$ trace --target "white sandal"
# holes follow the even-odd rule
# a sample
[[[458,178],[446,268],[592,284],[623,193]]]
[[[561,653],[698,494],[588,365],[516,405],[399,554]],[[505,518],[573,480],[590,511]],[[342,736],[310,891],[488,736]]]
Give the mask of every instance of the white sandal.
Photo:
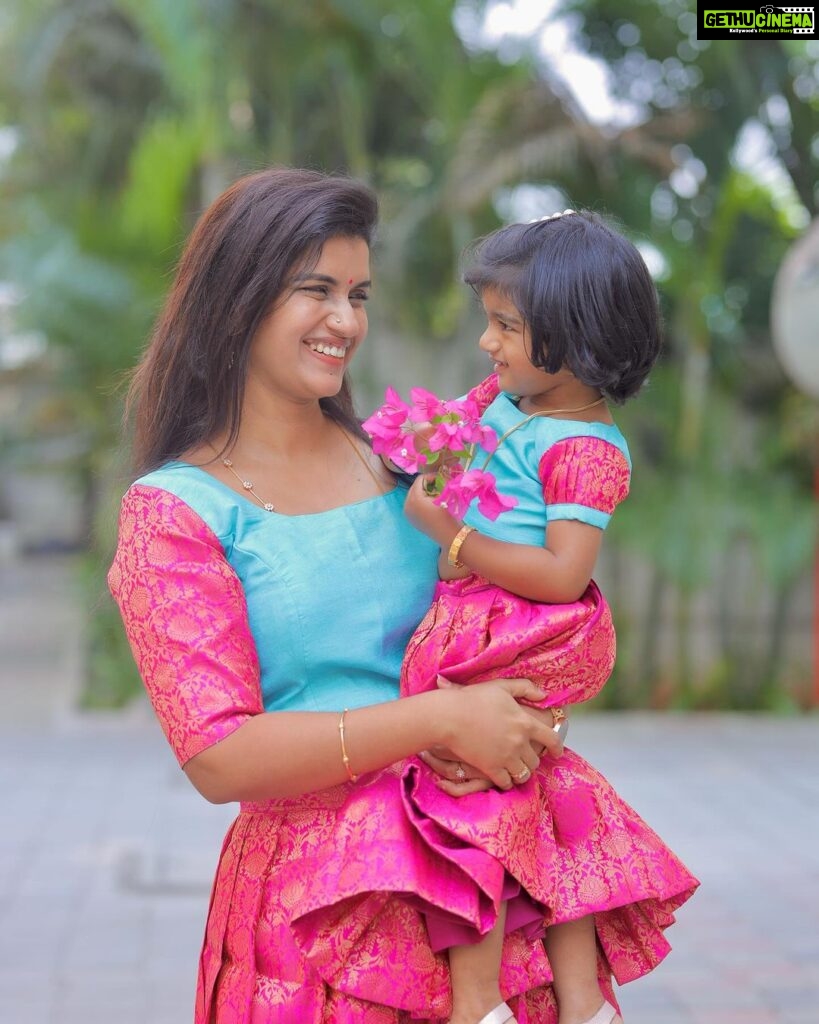
[[[479,1020],[478,1024],[517,1024],[517,1021],[510,1007],[505,1002],[500,1004]]]
[[[595,1014],[595,1015],[587,1020],[584,1024],[623,1024],[622,1018],[614,1007],[606,1001]]]

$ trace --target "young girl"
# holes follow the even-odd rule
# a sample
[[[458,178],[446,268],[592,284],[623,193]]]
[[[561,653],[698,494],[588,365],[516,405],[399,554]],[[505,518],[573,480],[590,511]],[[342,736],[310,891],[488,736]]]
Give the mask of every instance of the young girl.
[[[477,452],[474,468],[490,466],[502,494],[516,497],[517,506],[492,522],[471,506],[460,523],[435,504],[417,480],[404,509],[410,520],[441,546],[440,577],[433,605],[407,647],[400,686],[404,697],[447,684],[468,684],[503,675],[533,679],[560,722],[560,705],[588,700],[606,682],[614,662],[614,636],[608,607],[591,578],[607,522],[628,491],[631,465],[627,445],[607,409],[638,392],[659,351],[659,321],[655,288],[637,249],[591,214],[568,212],[539,222],[503,228],[482,241],[464,278],[481,297],[488,323],[479,345],[494,362],[494,374],[471,393],[500,440],[495,453]],[[452,994],[439,976],[422,992],[401,986],[401,963],[395,965],[391,995],[370,994],[426,1019],[450,1014],[451,1024],[502,1024],[516,1019],[502,997],[517,995],[500,968],[504,940],[524,938],[534,952],[544,935],[561,1024],[620,1022],[606,978],[612,971],[621,983],[649,971],[669,949],[661,933],[698,883],[641,819],[600,779],[596,787],[561,786],[561,762],[525,753],[502,794],[455,763],[453,784],[439,784],[418,758],[363,780],[346,799],[331,848],[302,863],[292,918],[293,933],[316,969],[335,986],[367,996],[366,963],[388,922],[379,917],[386,893],[399,893],[424,911],[433,949],[448,949]],[[605,814],[589,813],[594,802],[607,804]],[[344,747],[354,771],[356,749]],[[378,804],[377,829],[370,809]]]

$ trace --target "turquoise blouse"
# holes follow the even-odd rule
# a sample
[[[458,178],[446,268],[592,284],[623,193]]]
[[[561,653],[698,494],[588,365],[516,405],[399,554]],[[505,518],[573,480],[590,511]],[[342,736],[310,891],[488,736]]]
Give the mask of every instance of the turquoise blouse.
[[[258,650],[264,706],[268,710],[337,710],[341,706],[353,708],[395,699],[405,646],[430,604],[437,579],[437,546],[408,523],[403,513],[406,489],[400,486],[383,495],[324,512],[293,516],[266,512],[200,468],[175,461],[141,478],[137,483],[166,490],[181,499],[201,517],[220,540],[226,556],[244,586],[251,630]]]

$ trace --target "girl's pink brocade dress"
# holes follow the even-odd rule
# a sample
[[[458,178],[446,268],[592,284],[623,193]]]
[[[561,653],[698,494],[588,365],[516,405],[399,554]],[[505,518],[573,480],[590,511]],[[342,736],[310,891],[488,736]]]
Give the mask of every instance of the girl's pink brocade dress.
[[[395,923],[384,909],[395,894],[423,913],[437,948],[475,940],[495,922],[501,900],[510,897],[502,990],[507,997],[520,994],[522,977],[515,979],[509,963],[527,964],[527,985],[542,985],[552,978],[540,940],[547,925],[594,913],[599,941],[601,986],[610,993],[609,973],[621,984],[649,972],[670,949],[662,931],[674,921],[673,912],[693,894],[698,882],[641,818],[617,796],[607,781],[569,749],[557,762],[546,756],[530,780],[508,792],[493,791],[452,799],[435,786],[431,771],[417,758],[360,779],[339,811],[331,842],[291,867],[290,883],[302,889],[290,916],[295,937],[309,961],[329,985],[372,999],[384,998],[419,1017],[431,1012],[445,1018],[450,1006],[447,974],[437,970],[421,981],[402,956],[372,972],[375,951],[388,941]],[[551,606],[525,600],[473,574],[463,579],[438,583],[432,606],[409,642],[402,670],[401,696],[434,690],[439,674],[462,686],[500,677],[531,678],[546,691],[543,707],[581,703],[595,696],[608,679],[615,661],[615,635],[609,607],[594,581],[578,603]],[[579,518],[577,506],[601,511],[606,519],[628,492],[629,463],[611,441],[575,434],[585,425],[563,421],[557,432],[568,436],[538,455],[538,498],[574,511],[556,518]],[[485,411],[498,393],[494,376],[473,392]],[[526,432],[521,431],[510,457],[515,473],[525,460]],[[509,427],[489,421],[499,434]]]

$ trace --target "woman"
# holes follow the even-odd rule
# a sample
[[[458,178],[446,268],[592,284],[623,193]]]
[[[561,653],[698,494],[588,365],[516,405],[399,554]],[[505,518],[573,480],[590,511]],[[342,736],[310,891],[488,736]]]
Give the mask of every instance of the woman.
[[[438,549],[404,517],[404,505],[418,497],[388,473],[367,447],[353,410],[344,372],[368,331],[369,247],[377,212],[374,194],[364,184],[297,169],[270,170],[241,179],[204,213],[181,259],[177,276],[128,396],[138,479],[122,501],[119,547],[109,576],[138,665],[172,748],[193,785],[211,802],[241,801],[241,811],[225,840],[213,891],[199,973],[196,1024],[268,1024],[281,1021],[380,1024],[410,1019],[393,1008],[397,980],[419,992],[446,984],[446,958],[430,949],[421,913],[408,902],[383,895],[379,909],[392,939],[362,944],[359,965],[338,986],[322,977],[315,955],[303,958],[289,925],[301,893],[287,868],[320,850],[333,830],[334,814],[357,777],[431,748],[441,748],[502,790],[539,765],[543,751],[559,755],[550,713],[527,710],[517,700],[543,696],[526,680],[496,680],[465,693],[455,686],[396,700],[404,646],[432,599]],[[565,858],[573,857],[579,894],[590,844],[622,802],[591,768],[574,755],[544,758]],[[543,945],[510,936],[501,974],[519,1021],[556,1024],[555,1004]],[[613,964],[621,981],[646,970],[644,950],[632,956],[631,936],[609,933],[598,961],[601,989],[612,1003],[610,976]],[[369,871],[395,853],[379,839],[377,806],[360,825],[374,837]],[[415,1017],[440,1020],[447,1009],[421,1007]],[[361,926],[372,917],[373,906],[361,907]],[[611,949],[624,950],[611,966]]]
[[[139,667],[169,740],[193,785],[211,802],[242,801],[242,812],[227,838],[215,885],[202,958],[196,1012],[196,1021],[389,1021],[396,1015],[331,990],[305,969],[283,917],[288,894],[276,891],[276,864],[319,842],[350,779],[439,744],[508,790],[512,774],[538,765],[535,749],[559,752],[560,742],[547,723],[523,709],[514,698],[541,696],[525,681],[498,681],[479,702],[453,688],[397,701],[397,680],[406,641],[431,600],[436,574],[436,548],[402,516],[406,494],[365,445],[343,373],[367,332],[366,303],[370,289],[369,244],[377,213],[376,199],[364,184],[306,171],[272,170],[241,179],[209,208],[194,231],[128,399],[135,425],[134,456],[141,478],[124,497],[118,551],[109,577]],[[407,923],[407,941],[422,950],[421,924],[409,907],[398,904],[393,912]],[[421,953],[419,971],[439,968],[431,952]]]

